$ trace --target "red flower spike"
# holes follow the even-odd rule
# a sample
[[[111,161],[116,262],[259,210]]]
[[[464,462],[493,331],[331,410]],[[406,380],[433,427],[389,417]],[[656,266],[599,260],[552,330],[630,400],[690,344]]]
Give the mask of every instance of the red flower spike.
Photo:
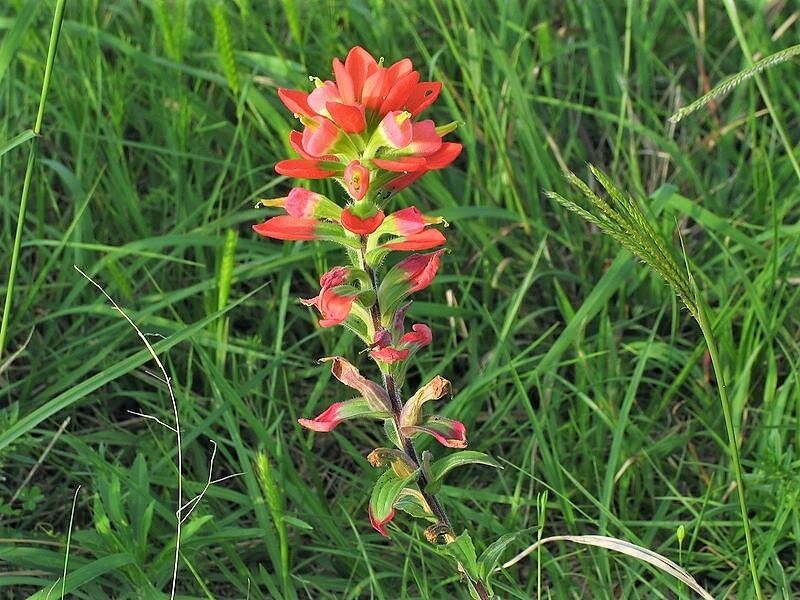
[[[405,278],[411,285],[410,293],[422,290],[428,286],[434,278],[440,265],[440,257],[444,250],[440,250],[435,252],[427,254],[415,254],[410,256],[397,264],[397,268],[405,271]]]
[[[411,93],[406,104],[405,109],[409,111],[415,118],[422,112],[436,100],[440,93],[442,86],[441,82],[424,82],[418,84]]]
[[[434,248],[443,244],[447,241],[445,237],[438,229],[428,229],[418,233],[399,238],[394,241],[384,244],[383,247],[392,250],[416,251]]]
[[[291,159],[278,162],[275,166],[275,171],[282,175],[298,178],[313,179],[321,179],[334,176],[336,173],[321,166],[321,160],[311,159],[313,160],[301,159]]]
[[[412,332],[405,333],[400,340],[401,344],[414,345],[418,346],[420,348],[429,345],[432,341],[432,331],[426,324],[414,324],[412,327]]]
[[[283,240],[299,241],[302,240],[313,240],[318,238],[315,232],[319,223],[316,219],[298,218],[287,215],[273,217],[262,223],[251,226],[255,232],[263,236]]]
[[[334,122],[345,132],[355,134],[362,133],[366,128],[365,110],[362,104],[345,104],[337,102],[327,102],[326,107]]]
[[[426,159],[422,157],[406,156],[401,156],[394,159],[389,159],[373,158],[372,161],[374,165],[382,169],[393,172],[399,172],[403,173],[422,170],[426,168]]]
[[[357,201],[362,200],[368,192],[370,180],[370,171],[357,160],[352,160],[344,170],[343,178],[346,189],[352,198]]]
[[[385,519],[380,521],[375,518],[372,513],[371,506],[368,510],[370,523],[374,530],[386,538],[390,537],[388,532],[385,526],[393,519],[396,513],[395,509],[393,507]]]
[[[307,117],[311,117],[315,116],[314,112],[308,104],[308,94],[299,90],[279,88],[278,95],[283,104],[295,115],[301,115]]]
[[[354,233],[361,235],[368,235],[374,232],[380,226],[384,219],[384,215],[383,211],[378,210],[374,215],[363,219],[355,215],[347,208],[342,210],[340,221],[344,228]]]
[[[310,299],[300,299],[301,303],[307,306],[315,306],[320,313],[321,317],[319,324],[321,327],[326,328],[340,324],[347,319],[351,311],[353,302],[358,295],[339,295],[330,288],[323,288],[318,296]]]
[[[409,349],[397,349],[390,346],[371,351],[370,354],[375,360],[388,364],[392,364],[407,359],[410,353]]]

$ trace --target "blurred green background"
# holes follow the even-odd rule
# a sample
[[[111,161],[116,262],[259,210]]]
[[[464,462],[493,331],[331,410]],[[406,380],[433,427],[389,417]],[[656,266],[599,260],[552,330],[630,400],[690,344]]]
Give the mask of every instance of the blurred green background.
[[[0,598],[60,597],[73,496],[78,485],[65,590],[75,598],[165,598],[172,576],[177,488],[175,433],[142,413],[174,425],[170,395],[139,336],[76,266],[103,286],[155,346],[174,387],[183,437],[184,502],[200,494],[208,481],[239,474],[209,487],[184,525],[178,587],[182,598],[465,598],[456,576],[403,516],[389,543],[372,531],[365,516],[369,488],[377,475],[364,458],[382,437],[376,428],[346,424],[330,435],[312,435],[295,423],[346,395],[316,358],[353,351],[355,341],[340,330],[320,330],[314,314],[295,299],[313,295],[318,275],[343,258],[335,247],[258,240],[249,227],[267,214],[252,207],[259,198],[284,195],[292,182],[273,173],[274,162],[290,155],[286,137],[294,121],[276,97],[276,87],[308,87],[308,74],[330,78],[330,60],[358,44],[391,62],[408,55],[425,78],[444,81],[444,94],[429,113],[438,123],[457,119],[464,152],[452,168],[427,175],[393,202],[447,217],[450,252],[434,285],[420,295],[410,315],[431,325],[435,344],[415,358],[409,386],[438,373],[453,381],[457,394],[444,412],[467,424],[471,446],[504,462],[501,473],[476,466],[453,472],[441,494],[457,529],[469,528],[480,549],[507,532],[525,530],[508,550],[508,558],[542,535],[602,533],[646,546],[680,564],[716,597],[749,598],[752,594],[716,390],[700,332],[664,284],[597,231],[544,197],[544,189],[571,195],[561,173],[569,167],[584,179],[591,161],[648,206],[666,237],[684,245],[694,274],[712,307],[741,437],[746,489],[761,576],[768,598],[800,596],[800,431],[798,181],[800,86],[797,60],[777,67],[675,126],[666,117],[755,59],[800,42],[800,14],[792,2],[528,1],[77,0],[68,2],[30,192],[6,352],[0,361]],[[659,571],[626,557],[565,544],[551,545],[498,576],[496,590],[503,598],[688,598],[692,593]],[[0,148],[35,121],[55,2],[4,0],[0,16]],[[0,156],[0,262],[4,295],[30,140]],[[324,182],[313,189],[341,194]]]

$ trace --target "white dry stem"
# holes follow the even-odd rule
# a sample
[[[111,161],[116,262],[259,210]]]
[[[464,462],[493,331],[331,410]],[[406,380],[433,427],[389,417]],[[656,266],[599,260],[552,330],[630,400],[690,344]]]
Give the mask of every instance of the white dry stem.
[[[65,555],[62,579],[61,600],[64,600],[66,589],[66,580],[67,574],[69,553],[71,540],[72,531],[74,520],[74,516],[78,494],[82,485],[78,485],[75,491],[71,508]]]
[[[176,398],[166,370],[147,338],[142,332],[104,289],[78,267],[74,265],[75,269],[104,295],[113,306],[123,317],[135,331],[144,344],[160,371],[169,393],[176,427],[170,429],[175,433],[177,449],[176,458],[176,465],[178,474],[177,483],[176,538],[170,594],[170,600],[174,600],[175,596],[179,558],[182,521],[180,515],[182,504],[183,487],[182,464],[182,442],[180,430],[180,422]]]
[[[493,572],[508,568],[519,562],[546,543],[556,541],[567,541],[584,545],[599,547],[615,551],[645,562],[659,569],[677,579],[694,591],[705,600],[714,600],[713,596],[703,589],[691,575],[674,562],[659,554],[648,549],[623,540],[606,536],[592,535],[561,535],[543,538],[530,546],[500,567],[495,568]]]

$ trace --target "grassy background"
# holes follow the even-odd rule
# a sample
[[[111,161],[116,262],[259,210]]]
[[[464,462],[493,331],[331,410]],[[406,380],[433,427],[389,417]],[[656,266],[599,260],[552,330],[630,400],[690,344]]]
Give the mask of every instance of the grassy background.
[[[761,577],[769,598],[800,595],[800,458],[798,177],[775,127],[778,120],[794,144],[800,132],[797,63],[778,66],[762,76],[774,115],[753,81],[677,126],[666,125],[666,116],[745,64],[746,50],[760,57],[799,42],[792,3],[750,1],[724,7],[714,2],[355,1],[85,1],[68,3],[34,176],[10,328],[10,351],[30,343],[0,377],[0,598],[20,598],[50,587],[63,571],[72,500],[78,484],[67,584],[75,598],[154,598],[169,587],[175,538],[175,435],[133,410],[173,423],[169,396],[139,337],[73,264],[101,283],[153,342],[174,384],[182,424],[186,499],[199,494],[209,478],[241,475],[211,486],[185,524],[178,591],[186,598],[464,598],[456,578],[403,517],[390,543],[371,531],[366,519],[367,490],[376,476],[364,457],[381,439],[374,427],[344,426],[331,435],[311,435],[295,423],[343,395],[316,357],[352,352],[353,340],[338,330],[319,330],[313,313],[295,300],[311,293],[320,272],[341,260],[340,251],[323,246],[271,243],[251,233],[256,198],[282,195],[291,183],[271,169],[288,151],[286,136],[292,120],[275,97],[277,86],[306,87],[308,73],[329,77],[331,59],[358,43],[390,61],[409,55],[426,77],[445,81],[445,91],[431,114],[438,122],[458,118],[465,151],[454,167],[428,176],[396,200],[397,208],[411,203],[449,218],[450,253],[436,282],[413,307],[412,316],[433,326],[434,346],[415,359],[411,384],[441,372],[459,391],[445,412],[467,423],[472,448],[490,453],[508,465],[499,473],[475,467],[453,472],[441,495],[457,528],[468,527],[482,546],[510,531],[528,528],[508,556],[542,535],[602,533],[644,545],[680,563],[717,597],[749,598],[751,594],[720,409],[700,333],[666,286],[613,244],[542,196],[546,188],[569,194],[561,174],[566,166],[585,176],[587,160],[608,171],[619,185],[647,201],[667,236],[680,229],[695,275],[713,307],[738,425]],[[690,598],[676,582],[631,559],[565,544],[552,546],[499,576],[497,590],[505,598]],[[30,127],[36,114],[53,4],[7,0],[0,16],[0,142]],[[0,252],[4,293],[27,153],[25,144],[0,157]]]

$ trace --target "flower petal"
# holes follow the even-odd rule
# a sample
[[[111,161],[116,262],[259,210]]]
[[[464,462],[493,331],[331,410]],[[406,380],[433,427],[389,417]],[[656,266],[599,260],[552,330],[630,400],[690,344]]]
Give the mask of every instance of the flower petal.
[[[374,232],[380,226],[384,219],[384,215],[383,211],[378,210],[374,215],[363,219],[355,215],[347,208],[342,210],[340,221],[344,228],[354,233],[361,235],[368,235]]]
[[[410,353],[409,349],[397,349],[389,346],[370,351],[370,355],[376,360],[388,364],[392,364],[407,359]]]

